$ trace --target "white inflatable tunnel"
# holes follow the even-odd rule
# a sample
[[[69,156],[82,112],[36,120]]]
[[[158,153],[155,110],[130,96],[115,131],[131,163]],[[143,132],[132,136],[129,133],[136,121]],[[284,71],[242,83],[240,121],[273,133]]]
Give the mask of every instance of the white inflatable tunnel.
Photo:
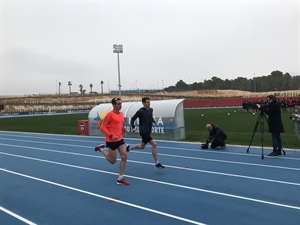
[[[185,139],[184,111],[183,106],[183,99],[176,99],[172,100],[163,100],[151,101],[151,108],[153,108],[153,115],[157,123],[156,125],[153,125],[152,132],[151,136],[155,139],[160,140],[181,140]],[[102,137],[105,135],[100,131],[99,127],[101,120],[105,117],[106,113],[112,110],[112,103],[104,103],[98,105],[91,110],[88,116],[89,130],[89,135],[98,136]],[[141,100],[140,102],[123,102],[121,111],[123,112],[124,116],[124,127],[126,127],[127,131],[130,131],[130,122],[131,118],[139,108],[143,107]],[[140,138],[139,133],[137,132],[128,132],[124,134],[124,138]],[[135,125],[138,129],[138,118],[135,122]]]

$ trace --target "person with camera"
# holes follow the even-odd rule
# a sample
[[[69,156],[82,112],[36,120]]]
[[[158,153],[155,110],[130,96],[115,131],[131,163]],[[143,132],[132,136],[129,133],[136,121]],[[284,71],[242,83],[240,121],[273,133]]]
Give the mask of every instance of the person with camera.
[[[259,104],[257,104],[258,109],[259,109],[268,116],[268,125],[269,129],[268,129],[271,134],[271,135],[273,150],[268,156],[271,157],[277,157],[282,155],[282,144],[281,135],[284,131],[283,122],[282,123],[281,112],[281,108],[279,103],[278,103],[275,95],[268,95],[267,98],[267,104],[263,106]]]
[[[210,141],[211,143],[211,149],[219,148],[221,150],[225,149],[226,145],[225,142],[227,138],[227,136],[226,134],[221,127],[218,126],[213,124],[207,124],[206,127],[209,133],[206,143],[202,144],[201,147],[203,149],[207,149],[209,146]]]

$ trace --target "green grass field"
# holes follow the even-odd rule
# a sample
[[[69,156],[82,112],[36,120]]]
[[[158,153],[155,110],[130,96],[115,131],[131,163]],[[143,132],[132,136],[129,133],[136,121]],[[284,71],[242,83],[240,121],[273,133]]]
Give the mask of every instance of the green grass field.
[[[0,130],[11,131],[16,131],[33,132],[42,133],[65,134],[78,134],[77,127],[77,120],[86,120],[88,117],[88,113],[83,114],[56,115],[34,116],[23,117],[3,118],[0,119]]]
[[[185,118],[186,138],[190,141],[204,141],[207,136],[207,131],[204,126],[208,123],[216,124],[224,129],[228,136],[227,143],[241,145],[249,145],[253,134],[254,134],[253,140],[251,144],[253,146],[261,146],[263,141],[263,146],[271,146],[271,139],[270,134],[268,131],[268,125],[266,120],[261,117],[264,122],[264,132],[260,132],[260,123],[258,126],[258,130],[254,132],[254,129],[259,117],[259,113],[254,114],[251,112],[245,112],[240,108],[218,108],[214,109],[185,109]],[[286,148],[300,149],[300,140],[296,136],[293,122],[289,119],[290,113],[282,113],[282,118],[284,125],[285,131],[282,135],[283,146]]]
[[[245,145],[248,146],[254,133],[254,137],[251,146],[262,146],[262,136],[264,146],[271,146],[270,135],[267,130],[268,126],[266,121],[264,121],[264,126],[266,131],[262,133],[258,130],[254,132],[254,128],[258,119],[259,114],[254,115],[250,112],[246,113],[241,108],[218,108],[214,109],[184,109],[185,117],[186,141],[201,142],[207,138],[207,132],[204,126],[208,123],[216,124],[222,127],[228,135],[227,144]],[[18,131],[44,133],[65,134],[70,134],[74,135],[78,134],[77,127],[77,120],[86,120],[89,114],[85,114],[53,115],[26,117],[0,118],[0,130],[11,131]],[[294,126],[289,117],[292,113],[282,113],[282,117],[285,129],[285,133],[282,134],[283,145],[285,148],[300,149],[300,141],[295,135]]]

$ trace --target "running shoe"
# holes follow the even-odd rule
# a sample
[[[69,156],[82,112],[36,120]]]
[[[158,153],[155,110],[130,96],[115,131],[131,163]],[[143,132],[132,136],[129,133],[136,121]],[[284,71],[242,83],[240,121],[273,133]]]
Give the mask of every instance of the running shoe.
[[[130,145],[126,144],[126,151],[129,152],[130,150]]]
[[[130,185],[130,182],[129,182],[123,178],[119,180],[119,178],[116,183],[119,185]]]
[[[97,146],[93,149],[96,151],[100,151],[100,152],[106,147],[104,146],[106,145],[102,144]]]
[[[155,166],[159,169],[164,169],[166,167],[161,164],[162,163],[157,163]]]

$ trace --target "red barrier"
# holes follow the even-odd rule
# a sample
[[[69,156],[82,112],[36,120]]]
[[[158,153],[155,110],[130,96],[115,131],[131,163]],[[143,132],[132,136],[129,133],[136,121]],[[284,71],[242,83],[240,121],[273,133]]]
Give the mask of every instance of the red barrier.
[[[88,135],[89,133],[88,124],[88,120],[78,120],[78,134],[83,135]]]
[[[252,102],[253,101],[259,101],[264,100],[267,98],[265,97],[255,97],[251,98],[233,98],[215,99],[197,100],[185,100],[184,103],[184,108],[193,108],[212,107],[227,107],[242,106],[243,101],[247,100],[248,101]]]

